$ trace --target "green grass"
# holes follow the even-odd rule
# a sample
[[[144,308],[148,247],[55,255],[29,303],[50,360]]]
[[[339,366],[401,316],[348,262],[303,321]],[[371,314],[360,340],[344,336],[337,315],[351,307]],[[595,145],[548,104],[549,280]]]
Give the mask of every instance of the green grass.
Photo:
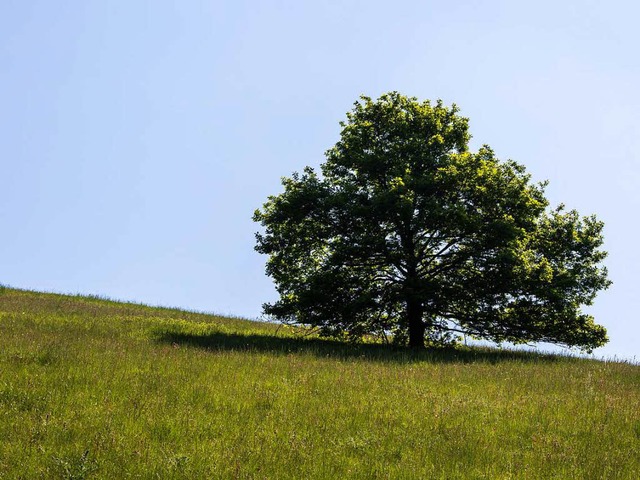
[[[293,331],[270,324],[84,297],[36,293],[3,288],[0,292],[0,479],[164,478],[391,478],[476,479],[540,478],[637,479],[640,471],[640,366],[624,363],[608,363],[576,358],[484,349],[415,353],[376,345],[353,346],[301,336]]]

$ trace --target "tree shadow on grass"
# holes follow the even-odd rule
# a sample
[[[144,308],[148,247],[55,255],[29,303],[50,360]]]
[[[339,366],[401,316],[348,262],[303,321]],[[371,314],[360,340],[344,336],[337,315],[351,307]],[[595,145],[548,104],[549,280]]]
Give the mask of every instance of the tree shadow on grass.
[[[201,334],[165,331],[158,334],[157,338],[159,342],[179,346],[195,347],[213,351],[233,351],[267,353],[277,355],[307,354],[319,357],[341,359],[359,359],[368,361],[402,363],[424,362],[441,363],[469,363],[532,362],[555,362],[567,356],[524,351],[484,347],[430,348],[422,351],[382,344],[350,343],[327,339],[291,336],[229,333],[218,332]]]

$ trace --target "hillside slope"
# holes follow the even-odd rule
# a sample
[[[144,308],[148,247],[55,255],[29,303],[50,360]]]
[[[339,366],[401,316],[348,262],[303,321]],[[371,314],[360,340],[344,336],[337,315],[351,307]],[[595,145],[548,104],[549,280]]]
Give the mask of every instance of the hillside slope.
[[[378,345],[353,346],[306,337],[275,325],[93,298],[47,294],[0,288],[0,478],[444,478],[571,478],[636,479],[640,468],[640,366],[482,349],[415,354]]]

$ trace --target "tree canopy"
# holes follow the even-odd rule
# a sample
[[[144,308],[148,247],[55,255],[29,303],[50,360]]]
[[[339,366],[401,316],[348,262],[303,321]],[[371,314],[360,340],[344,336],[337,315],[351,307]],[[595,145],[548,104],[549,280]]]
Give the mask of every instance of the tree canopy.
[[[263,305],[265,313],[285,322],[317,327],[322,335],[357,338],[374,333],[414,347],[453,341],[461,334],[497,342],[549,342],[589,350],[607,343],[606,330],[581,310],[593,301],[597,292],[610,286],[606,269],[601,264],[607,253],[601,250],[603,224],[593,216],[584,217],[561,206],[551,209],[544,193],[545,183],[533,183],[523,166],[513,161],[500,161],[487,145],[474,152],[469,151],[468,119],[458,115],[458,107],[424,101],[392,92],[374,100],[363,95],[341,124],[341,139],[328,151],[320,173],[309,167],[282,180],[285,191],[271,197],[253,216],[264,228],[257,236],[256,251],[268,255],[266,273],[273,278],[280,297],[275,303]]]

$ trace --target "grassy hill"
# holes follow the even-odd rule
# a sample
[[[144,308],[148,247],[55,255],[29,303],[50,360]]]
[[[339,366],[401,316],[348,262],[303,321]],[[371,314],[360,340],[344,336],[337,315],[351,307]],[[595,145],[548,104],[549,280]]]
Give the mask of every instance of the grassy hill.
[[[484,349],[415,353],[374,345],[353,346],[306,337],[277,325],[84,297],[47,294],[0,288],[0,479],[75,478],[412,478],[451,479],[568,478],[637,479],[640,471],[640,367],[636,365]]]

